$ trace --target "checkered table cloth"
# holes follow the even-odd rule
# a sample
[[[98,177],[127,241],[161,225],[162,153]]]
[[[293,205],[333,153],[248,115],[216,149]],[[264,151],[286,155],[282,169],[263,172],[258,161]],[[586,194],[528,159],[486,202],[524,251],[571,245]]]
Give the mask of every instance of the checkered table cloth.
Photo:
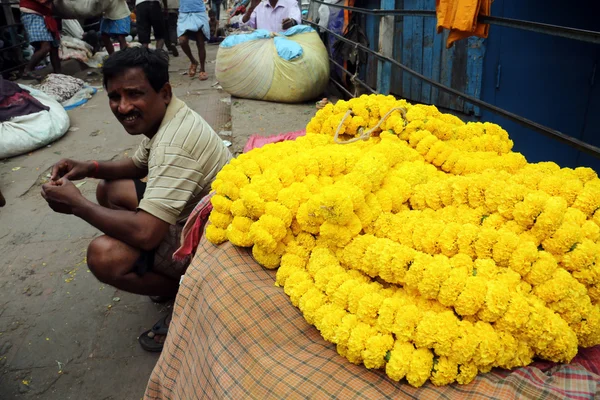
[[[280,399],[346,399],[363,398],[476,399],[587,399],[600,398],[600,347],[583,350],[571,364],[564,365],[542,362],[512,371],[497,370],[477,377],[471,384],[436,387],[429,383],[417,389],[403,382],[396,383],[386,377],[383,371],[374,371],[352,364],[337,354],[334,345],[325,341],[316,329],[305,322],[299,310],[292,306],[282,289],[274,286],[275,272],[263,269],[252,258],[248,250],[235,247],[228,242],[218,246],[212,245],[203,238],[182,282],[174,308],[173,318],[164,350],[150,378],[144,399]]]

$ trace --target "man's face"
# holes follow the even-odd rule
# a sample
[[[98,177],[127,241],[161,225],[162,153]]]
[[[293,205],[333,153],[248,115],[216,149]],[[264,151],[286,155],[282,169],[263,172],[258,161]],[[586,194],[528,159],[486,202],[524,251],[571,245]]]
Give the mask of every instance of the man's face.
[[[110,107],[113,113],[129,134],[134,135],[144,134],[152,137],[158,129],[164,117],[167,107],[171,100],[171,88],[167,82],[158,93],[153,89],[141,68],[131,68],[107,81],[107,89]]]

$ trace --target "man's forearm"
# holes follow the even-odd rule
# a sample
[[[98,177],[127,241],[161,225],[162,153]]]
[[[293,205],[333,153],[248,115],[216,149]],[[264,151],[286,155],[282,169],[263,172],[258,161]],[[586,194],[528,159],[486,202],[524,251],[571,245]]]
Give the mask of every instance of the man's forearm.
[[[126,159],[115,161],[106,161],[98,162],[97,168],[92,173],[90,177],[107,180],[128,179],[139,179],[145,177],[147,174],[147,170],[138,168],[133,162],[131,158],[126,158]]]
[[[140,221],[135,211],[115,210],[101,206],[83,198],[79,204],[73,208],[73,214],[78,217],[84,220],[107,235],[123,242],[135,248],[145,250],[150,250],[156,247],[158,243],[153,243],[153,240],[148,240],[148,236],[145,231],[144,226],[140,226]]]
[[[242,18],[242,23],[246,24],[250,20],[251,16],[254,11],[255,7],[249,7],[246,12]]]

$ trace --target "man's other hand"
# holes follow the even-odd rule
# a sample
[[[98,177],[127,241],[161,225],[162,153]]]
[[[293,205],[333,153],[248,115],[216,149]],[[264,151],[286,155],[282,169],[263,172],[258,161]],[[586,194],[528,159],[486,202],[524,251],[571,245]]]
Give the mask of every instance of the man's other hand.
[[[282,21],[282,29],[285,30],[289,29],[294,26],[296,25],[296,21],[294,19],[290,18],[287,18]]]
[[[69,180],[78,180],[83,179],[89,176],[93,171],[95,167],[94,163],[88,162],[84,162],[67,159],[63,159],[53,166],[51,174],[51,180],[56,181],[63,177]]]
[[[72,182],[65,178],[62,178],[56,181],[52,181],[46,184],[42,185],[41,195],[48,203],[52,210],[59,213],[68,214],[73,214],[73,208],[77,206],[80,201],[84,199],[80,191]]]

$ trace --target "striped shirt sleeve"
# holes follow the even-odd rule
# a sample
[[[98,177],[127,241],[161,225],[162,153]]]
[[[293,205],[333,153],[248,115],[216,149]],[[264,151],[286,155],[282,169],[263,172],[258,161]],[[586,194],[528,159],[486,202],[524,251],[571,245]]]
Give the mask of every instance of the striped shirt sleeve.
[[[138,147],[132,158],[132,160],[135,166],[141,169],[147,169],[148,167],[149,147],[150,139],[144,138]]]
[[[139,204],[139,208],[170,224],[175,224],[182,211],[190,200],[202,192],[203,188],[201,184],[204,180],[203,165],[186,151],[180,147],[174,146],[162,146],[154,149],[154,157],[157,157],[157,163],[149,171],[147,186],[143,198]]]

